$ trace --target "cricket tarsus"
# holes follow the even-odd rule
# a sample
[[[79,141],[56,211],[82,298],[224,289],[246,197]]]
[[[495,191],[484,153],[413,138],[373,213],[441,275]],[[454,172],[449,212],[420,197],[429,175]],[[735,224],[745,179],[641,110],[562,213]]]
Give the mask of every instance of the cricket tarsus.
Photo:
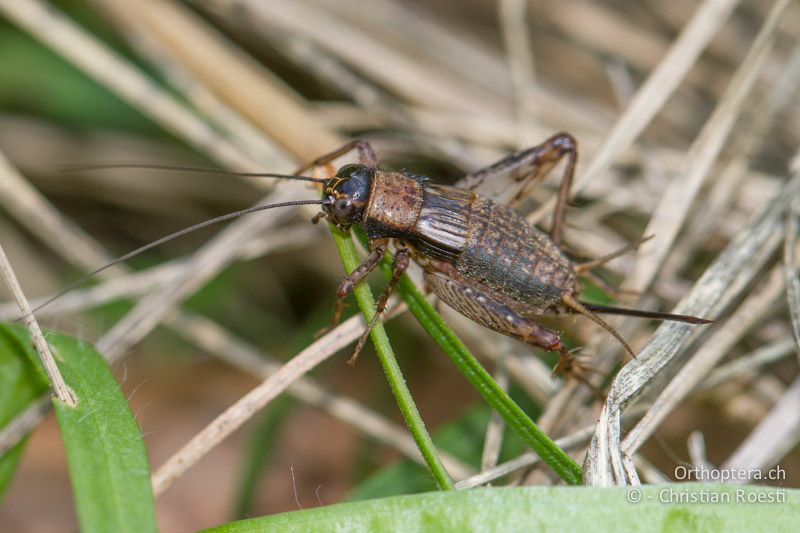
[[[111,261],[76,280],[68,285],[52,297],[32,310],[33,313],[39,310],[60,298],[73,289],[81,285],[103,271],[160,245],[211,225],[223,222],[249,214],[273,208],[303,205],[323,205],[325,200],[300,200],[257,206],[233,212],[210,219],[183,229],[163,237],[116,258]]]
[[[670,321],[682,322],[692,324],[709,324],[715,322],[712,320],[693,316],[667,313],[646,311],[642,310],[592,304],[581,302],[585,308],[596,313],[611,314]]]

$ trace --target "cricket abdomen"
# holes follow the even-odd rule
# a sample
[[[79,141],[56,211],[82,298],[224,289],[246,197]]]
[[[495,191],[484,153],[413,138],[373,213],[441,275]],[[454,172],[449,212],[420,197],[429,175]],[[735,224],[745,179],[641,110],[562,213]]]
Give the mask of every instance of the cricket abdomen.
[[[555,312],[561,307],[562,297],[565,293],[573,294],[577,292],[577,280],[570,261],[546,235],[531,225],[515,211],[507,206],[495,203],[485,197],[477,196],[472,206],[469,219],[469,234],[465,248],[453,262],[454,268],[461,274],[513,300],[527,305],[531,313]]]

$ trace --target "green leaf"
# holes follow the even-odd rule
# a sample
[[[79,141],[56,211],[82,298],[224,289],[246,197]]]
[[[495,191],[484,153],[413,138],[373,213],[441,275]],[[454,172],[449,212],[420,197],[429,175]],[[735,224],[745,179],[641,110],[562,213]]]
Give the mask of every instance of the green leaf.
[[[0,428],[3,428],[32,402],[47,390],[48,385],[26,352],[31,349],[24,344],[19,338],[4,328],[0,328]],[[15,471],[24,447],[24,440],[0,458],[0,499],[4,493]]]
[[[90,345],[63,335],[48,333],[46,338],[53,351],[64,379],[76,394],[79,403],[74,409],[57,400],[53,400],[67,456],[77,513],[82,531],[146,532],[156,530],[154,500],[150,482],[150,473],[146,452],[138,426],[118,385],[104,360]],[[28,332],[20,327],[6,325],[5,330],[18,338],[26,348],[29,344]]]
[[[467,491],[445,491],[340,504],[229,523],[206,531],[237,533],[255,531],[285,532],[296,531],[461,531],[795,531],[800,517],[800,491],[765,487],[695,484],[686,483],[636,488],[622,487],[611,488],[537,487],[475,489]],[[771,503],[752,503],[759,497]]]

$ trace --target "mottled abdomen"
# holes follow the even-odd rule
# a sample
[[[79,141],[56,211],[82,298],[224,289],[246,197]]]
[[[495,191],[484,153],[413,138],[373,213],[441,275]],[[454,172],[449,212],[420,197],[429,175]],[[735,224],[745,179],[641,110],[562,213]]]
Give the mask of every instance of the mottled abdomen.
[[[452,264],[457,272],[515,301],[527,304],[529,313],[533,314],[557,312],[561,307],[561,298],[564,293],[575,294],[578,290],[577,281],[570,261],[545,234],[531,225],[513,209],[477,195],[470,209],[467,244]]]

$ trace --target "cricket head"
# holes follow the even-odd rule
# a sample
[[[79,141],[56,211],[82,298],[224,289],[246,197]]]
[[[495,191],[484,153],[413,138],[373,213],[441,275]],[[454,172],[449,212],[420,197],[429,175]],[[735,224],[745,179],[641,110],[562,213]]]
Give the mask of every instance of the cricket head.
[[[373,169],[367,166],[358,164],[349,164],[340,168],[334,177],[327,181],[324,188],[322,200],[322,209],[327,220],[344,229],[362,221],[369,197],[371,181],[374,173]]]

